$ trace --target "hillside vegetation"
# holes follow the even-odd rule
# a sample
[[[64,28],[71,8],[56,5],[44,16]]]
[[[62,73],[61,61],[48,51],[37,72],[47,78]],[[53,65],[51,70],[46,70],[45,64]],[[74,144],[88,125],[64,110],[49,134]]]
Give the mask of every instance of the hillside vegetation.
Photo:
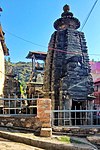
[[[20,62],[22,61],[15,63],[13,63],[9,61],[9,59],[5,61],[6,71],[6,75],[10,75],[15,76],[13,77],[20,81],[21,84],[25,87],[26,87],[26,82],[30,81],[29,80],[32,69],[32,65],[31,62]]]

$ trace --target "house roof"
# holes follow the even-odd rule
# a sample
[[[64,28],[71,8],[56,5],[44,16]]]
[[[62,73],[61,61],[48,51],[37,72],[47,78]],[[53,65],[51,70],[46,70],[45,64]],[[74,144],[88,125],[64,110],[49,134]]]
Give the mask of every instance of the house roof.
[[[91,72],[94,73],[100,73],[100,62],[89,61],[91,62],[89,62],[91,66]]]
[[[45,52],[39,52],[33,51],[29,51],[28,56],[27,54],[26,58],[31,59],[34,57],[36,58],[34,59],[41,60],[45,60],[47,55],[47,53]]]
[[[100,78],[97,78],[94,82],[94,84],[100,83]]]
[[[2,29],[2,26],[0,24],[0,39],[2,46],[4,54],[4,55],[8,56],[9,54],[9,50],[6,45],[5,43],[4,34],[5,34]]]

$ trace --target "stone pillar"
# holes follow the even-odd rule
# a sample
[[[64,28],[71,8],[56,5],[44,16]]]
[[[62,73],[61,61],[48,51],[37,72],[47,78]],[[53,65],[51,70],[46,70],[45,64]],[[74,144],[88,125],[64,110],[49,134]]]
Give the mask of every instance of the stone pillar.
[[[37,102],[37,116],[40,120],[42,124],[42,126],[40,134],[41,136],[48,137],[52,135],[51,122],[51,99],[41,98],[42,99],[38,99]]]

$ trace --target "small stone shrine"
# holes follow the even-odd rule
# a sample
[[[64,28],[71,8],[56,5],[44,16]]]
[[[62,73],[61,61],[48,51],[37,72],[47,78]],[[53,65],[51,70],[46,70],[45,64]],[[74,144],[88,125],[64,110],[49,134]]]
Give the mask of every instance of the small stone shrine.
[[[46,61],[44,76],[44,85],[45,97],[47,97],[51,98],[52,102],[52,109],[74,109],[76,105],[76,109],[85,109],[82,107],[86,107],[88,101],[90,101],[93,99],[91,95],[93,92],[93,82],[92,77],[90,73],[91,69],[90,69],[88,52],[85,38],[84,33],[77,30],[80,26],[80,22],[77,18],[73,17],[73,13],[70,12],[70,9],[68,5],[63,6],[63,13],[61,14],[61,18],[57,19],[54,23],[54,27],[56,30],[52,35],[49,43],[47,56]]]

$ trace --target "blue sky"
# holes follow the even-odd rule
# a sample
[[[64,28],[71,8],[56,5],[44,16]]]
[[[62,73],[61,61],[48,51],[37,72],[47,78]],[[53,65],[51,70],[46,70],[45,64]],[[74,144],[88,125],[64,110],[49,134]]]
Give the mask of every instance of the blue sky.
[[[56,19],[58,19],[63,11],[62,10],[63,6],[66,4],[70,5],[71,11],[72,13],[73,11],[74,16],[80,20],[81,24],[82,25],[93,5],[95,1],[96,0],[0,0],[0,6],[2,7],[3,11],[1,14],[0,20],[4,31],[5,33],[5,38],[8,49],[9,47],[10,53],[11,62],[26,61],[28,60],[25,58],[29,51],[47,51],[47,47],[51,36],[55,29],[53,28],[53,24]],[[100,10],[99,5],[100,7],[100,2],[99,0],[93,11],[88,21],[83,30],[85,34],[86,39],[88,48],[88,51],[90,59],[100,60]],[[27,42],[24,41],[11,35],[10,33],[14,34],[24,39],[33,42],[31,43]],[[35,43],[41,45],[45,46],[43,47],[32,44],[33,43]],[[92,54],[99,54],[97,55],[90,55]]]

